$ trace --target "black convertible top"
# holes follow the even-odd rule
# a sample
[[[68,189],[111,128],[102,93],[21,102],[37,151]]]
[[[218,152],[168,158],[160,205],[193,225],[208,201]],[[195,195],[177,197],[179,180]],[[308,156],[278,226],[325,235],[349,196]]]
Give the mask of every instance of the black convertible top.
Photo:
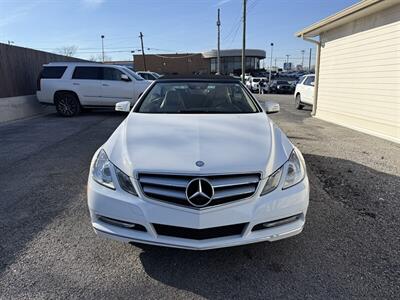
[[[214,81],[233,82],[237,82],[241,79],[230,76],[220,75],[166,75],[157,79],[156,81],[198,81]]]

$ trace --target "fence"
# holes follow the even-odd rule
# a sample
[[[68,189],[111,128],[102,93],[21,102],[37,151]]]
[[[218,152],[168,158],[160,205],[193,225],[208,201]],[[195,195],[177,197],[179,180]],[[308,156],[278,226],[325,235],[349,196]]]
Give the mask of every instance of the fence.
[[[80,59],[55,54],[22,47],[8,45],[0,43],[0,98],[8,97],[12,97],[35,94],[36,88],[37,78],[43,64],[50,62],[63,61],[80,61]]]

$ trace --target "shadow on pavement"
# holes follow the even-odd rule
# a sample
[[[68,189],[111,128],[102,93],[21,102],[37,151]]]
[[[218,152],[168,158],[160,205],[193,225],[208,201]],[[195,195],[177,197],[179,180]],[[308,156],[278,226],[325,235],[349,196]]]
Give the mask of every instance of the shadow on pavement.
[[[2,164],[0,175],[1,188],[0,203],[0,274],[14,262],[27,245],[39,234],[46,229],[46,226],[61,216],[69,206],[82,202],[81,195],[85,192],[90,159],[95,151],[108,137],[122,120],[113,113],[110,118],[104,118],[108,113],[98,113],[100,117],[85,118],[84,114],[76,118],[67,119],[55,115],[43,116],[38,119],[23,121],[9,125],[7,131],[16,131],[7,133],[8,142],[0,145],[0,152],[8,148],[16,152],[26,148],[30,149],[20,157],[13,158],[9,161],[10,166]],[[40,142],[47,137],[53,140],[43,148],[39,148]],[[50,131],[56,126],[59,130],[60,139],[54,139],[57,133]],[[40,135],[39,141],[32,139],[32,135]],[[69,234],[69,232],[64,232],[60,229],[61,234]],[[24,148],[19,141],[23,141]],[[7,157],[3,157],[4,162]]]
[[[244,246],[199,252],[137,244],[143,251],[140,255],[140,259],[147,274],[157,281],[180,290],[185,290],[207,298],[238,298],[299,297],[315,296],[320,297],[345,297],[349,295],[380,295],[391,292],[388,283],[394,274],[387,274],[388,269],[394,272],[396,259],[389,254],[394,248],[391,237],[395,235],[400,224],[395,215],[399,207],[395,198],[396,193],[399,189],[399,177],[383,173],[351,161],[329,157],[307,154],[305,158],[309,169],[311,185],[310,205],[305,230],[298,236],[271,243],[266,242]],[[388,235],[377,238],[372,237],[378,229]],[[377,188],[382,182],[388,186],[388,193]],[[379,217],[383,222],[379,225],[375,223]],[[349,239],[353,243],[343,243],[344,239]],[[377,251],[378,247],[383,247],[383,252]],[[369,243],[368,247],[363,246],[365,242]],[[362,272],[363,277],[356,276]],[[384,201],[378,200],[384,196]],[[375,277],[381,278],[376,282]]]

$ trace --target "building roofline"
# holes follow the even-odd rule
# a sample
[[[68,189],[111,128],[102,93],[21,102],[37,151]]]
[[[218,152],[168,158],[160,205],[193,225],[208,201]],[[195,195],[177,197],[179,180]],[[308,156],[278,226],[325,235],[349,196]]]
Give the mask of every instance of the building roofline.
[[[338,12],[311,25],[294,34],[298,37],[314,37],[320,35],[321,33],[331,29],[350,22],[356,19],[363,17],[397,4],[400,4],[400,0],[363,0]]]

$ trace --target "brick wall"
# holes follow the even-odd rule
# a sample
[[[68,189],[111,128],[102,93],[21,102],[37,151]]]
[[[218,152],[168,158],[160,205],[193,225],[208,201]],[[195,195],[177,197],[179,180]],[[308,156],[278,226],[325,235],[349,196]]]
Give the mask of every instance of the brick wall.
[[[156,72],[162,74],[195,74],[193,73],[209,74],[210,70],[210,65],[209,60],[204,58],[200,53],[193,54],[192,52],[188,54],[162,54],[156,55],[152,54],[146,55],[146,64],[147,70]],[[134,67],[136,71],[140,71],[145,70],[144,66],[143,57],[140,53],[139,55],[134,55]]]

